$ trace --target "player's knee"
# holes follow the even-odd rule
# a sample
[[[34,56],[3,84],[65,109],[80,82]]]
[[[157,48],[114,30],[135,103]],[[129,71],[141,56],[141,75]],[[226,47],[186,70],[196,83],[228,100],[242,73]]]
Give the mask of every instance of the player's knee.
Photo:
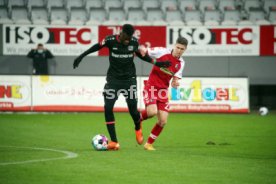
[[[147,111],[148,116],[149,118],[153,117],[157,115],[157,109],[151,109]]]
[[[167,120],[160,120],[158,123],[159,126],[163,127],[167,124]]]

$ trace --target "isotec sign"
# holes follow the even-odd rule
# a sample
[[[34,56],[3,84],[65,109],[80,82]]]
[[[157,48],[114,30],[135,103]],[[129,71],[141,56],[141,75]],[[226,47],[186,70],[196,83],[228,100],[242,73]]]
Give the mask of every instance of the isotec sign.
[[[185,55],[196,56],[200,56],[204,55],[211,56],[236,55],[258,55],[259,45],[259,27],[237,27],[233,28],[223,27],[216,27],[212,28],[204,27],[199,27],[195,28],[189,27],[167,27],[167,46],[173,46],[177,38],[180,36],[187,38],[189,42],[188,48]]]
[[[29,26],[7,25],[3,26],[3,53],[6,55],[26,55],[30,49],[34,48],[39,43],[44,44],[46,48],[52,51],[54,55],[77,55],[88,49],[91,44],[97,43],[98,37],[98,27],[68,27],[70,26],[62,27]]]

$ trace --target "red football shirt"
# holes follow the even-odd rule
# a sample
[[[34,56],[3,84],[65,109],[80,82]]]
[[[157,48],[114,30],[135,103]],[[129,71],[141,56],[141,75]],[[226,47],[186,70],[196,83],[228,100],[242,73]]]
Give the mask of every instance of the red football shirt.
[[[182,57],[178,59],[172,56],[172,49],[170,49],[159,47],[155,47],[153,48],[149,48],[148,51],[149,56],[156,59],[158,61],[171,61],[171,66],[167,68],[160,68],[156,66],[153,66],[148,80],[147,85],[153,86],[159,89],[167,89],[169,86],[170,81],[173,76],[180,78],[182,78],[182,73],[184,69],[185,63],[185,62]]]

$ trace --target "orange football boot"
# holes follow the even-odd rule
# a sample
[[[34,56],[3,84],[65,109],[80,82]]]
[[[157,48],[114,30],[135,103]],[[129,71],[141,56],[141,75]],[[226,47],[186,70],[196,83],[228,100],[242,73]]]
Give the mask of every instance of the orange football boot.
[[[118,142],[114,142],[113,141],[109,142],[107,146],[107,150],[111,151],[115,151],[119,150],[120,146]]]

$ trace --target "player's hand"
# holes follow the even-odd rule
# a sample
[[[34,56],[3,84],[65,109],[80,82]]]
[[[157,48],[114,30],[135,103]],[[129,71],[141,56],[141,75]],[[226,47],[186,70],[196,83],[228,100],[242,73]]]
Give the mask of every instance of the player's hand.
[[[171,83],[171,85],[173,88],[177,88],[180,84],[179,84],[178,80],[174,80],[174,78]]]
[[[167,68],[167,67],[171,66],[171,61],[154,61],[154,65],[158,67],[163,67]]]
[[[147,48],[143,45],[140,45],[138,49],[140,53],[143,57],[145,56],[147,52]]]
[[[78,67],[80,62],[81,62],[82,59],[78,57],[76,58],[75,59],[73,65],[73,67],[74,69]]]

